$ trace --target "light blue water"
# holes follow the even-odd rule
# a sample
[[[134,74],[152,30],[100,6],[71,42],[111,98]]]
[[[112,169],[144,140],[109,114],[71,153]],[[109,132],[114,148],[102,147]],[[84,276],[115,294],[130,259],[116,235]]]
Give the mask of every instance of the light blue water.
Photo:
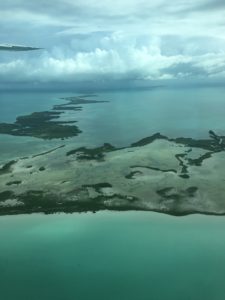
[[[129,91],[99,94],[99,99],[109,99],[110,103],[97,107],[97,105],[89,106],[85,109],[86,115],[78,114],[79,123],[84,131],[84,136],[87,133],[92,142],[103,140],[108,141],[119,146],[125,146],[144,137],[149,136],[157,132],[172,137],[178,137],[183,136],[188,137],[199,138],[208,137],[208,130],[212,129],[221,134],[225,134],[224,116],[225,114],[225,88],[218,89],[212,88],[186,89],[165,89],[156,89],[148,91]]]
[[[0,299],[5,300],[74,300],[106,300],[225,300],[225,279],[225,217],[192,216],[177,218],[159,214],[134,212],[124,213],[109,213],[103,212],[95,214],[50,215],[50,216],[39,215],[0,217]],[[68,113],[64,118],[75,118],[83,133],[77,137],[63,141],[44,141],[33,138],[0,135],[0,163],[18,157],[43,151],[61,144],[67,144],[74,148],[82,145],[95,146],[107,142],[120,146],[124,146],[156,132],[160,132],[171,137],[186,136],[199,138],[206,137],[209,128],[225,136],[225,104],[224,89],[201,88],[199,89],[159,89],[149,91],[115,92],[100,93],[98,99],[110,101],[110,103],[83,105],[83,111],[74,114]],[[37,111],[48,110],[55,104],[61,102],[58,98],[75,94],[74,93],[41,93],[33,94],[23,93],[0,94],[0,122],[14,122],[17,116]]]
[[[188,137],[199,138],[208,137],[208,132],[210,128],[219,134],[225,135],[224,115],[225,115],[225,88],[195,88],[175,89],[161,88],[147,91],[129,91],[109,92],[99,93],[97,99],[111,101],[107,103],[83,105],[83,111],[79,112],[67,113],[62,117],[66,119],[69,117],[78,121],[78,125],[83,133],[77,137],[67,140],[66,143],[77,147],[85,145],[93,147],[108,142],[116,146],[126,146],[140,139],[158,132],[166,135],[170,137],[178,137],[183,136]],[[30,113],[34,111],[40,111],[49,109],[55,104],[60,103],[59,97],[75,95],[71,92],[65,93],[49,93],[30,94],[32,93],[2,93],[0,99],[0,122],[14,122],[17,116]],[[0,160],[7,160],[10,156],[25,155],[61,145],[61,141],[54,140],[48,143],[39,139],[4,136],[0,135]]]
[[[68,300],[72,299],[87,300],[147,300],[151,299],[158,300],[224,300],[225,294],[224,280],[225,276],[225,217],[190,216],[179,218],[154,213],[138,212],[116,213],[101,212],[96,214],[49,215],[51,216],[37,215],[5,217],[0,217],[0,289],[1,299],[8,300],[22,300],[26,299],[35,300]]]

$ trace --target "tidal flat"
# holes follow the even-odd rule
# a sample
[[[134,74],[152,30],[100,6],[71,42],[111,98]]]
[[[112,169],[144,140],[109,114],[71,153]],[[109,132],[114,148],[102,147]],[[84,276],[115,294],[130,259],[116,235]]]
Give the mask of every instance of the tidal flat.
[[[83,147],[69,150],[67,146],[63,145],[50,151],[8,162],[0,168],[0,214],[12,214],[38,212],[52,213],[61,211],[66,212],[81,212],[105,210],[135,210],[156,211],[176,215],[184,215],[194,213],[217,214],[225,214],[225,204],[223,200],[225,191],[224,183],[225,137],[219,137],[210,131],[208,140],[197,140],[181,138],[173,139],[157,134],[139,141],[127,147],[117,148],[109,144],[105,144],[100,147],[90,149]],[[211,172],[216,168],[217,172]]]
[[[29,135],[41,140],[57,140],[57,146],[42,152],[35,152],[31,155],[14,157],[0,165],[0,214],[16,214],[42,212],[49,214],[59,212],[96,212],[102,210],[129,210],[154,211],[179,216],[196,213],[221,215],[225,214],[225,207],[224,198],[225,190],[224,185],[225,175],[223,166],[225,161],[225,137],[210,128],[204,138],[180,137],[171,137],[158,132],[127,145],[120,146],[111,144],[107,140],[102,144],[94,147],[82,146],[76,146],[76,141],[70,142],[70,135],[76,137],[83,134],[83,130],[78,127],[77,118],[85,106],[96,104],[96,110],[101,109],[101,104],[110,105],[110,101],[101,100],[92,100],[91,95],[82,95],[84,96],[61,97],[62,103],[53,105],[52,109],[21,116],[17,116],[15,123],[1,123],[0,127],[5,128],[6,125],[19,127],[19,130],[8,131],[8,135]],[[66,113],[70,115],[69,119],[63,117]],[[64,130],[57,130],[62,126]]]

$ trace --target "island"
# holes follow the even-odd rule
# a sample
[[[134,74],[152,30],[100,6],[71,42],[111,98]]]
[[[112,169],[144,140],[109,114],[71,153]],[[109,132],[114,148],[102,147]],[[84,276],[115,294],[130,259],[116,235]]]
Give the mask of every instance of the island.
[[[51,111],[34,112],[28,115],[23,116],[19,116],[14,123],[0,123],[0,134],[7,134],[17,136],[29,136],[37,138],[46,139],[62,139],[71,137],[76,136],[81,133],[81,131],[78,126],[74,125],[76,122],[76,120],[70,121],[64,121],[60,120],[60,116],[66,111],[70,110],[76,112],[82,109],[81,103],[83,105],[87,104],[104,103],[108,101],[103,101],[91,100],[83,99],[86,97],[73,97],[61,98],[66,102],[62,104],[56,105],[55,104]]]
[[[210,130],[208,139],[195,139],[182,137],[172,138],[156,133],[122,148],[118,148],[108,143],[96,148],[79,147],[74,149],[72,144],[63,145],[45,152],[7,162],[0,167],[0,215],[42,212],[46,214],[60,212],[70,213],[75,212],[96,212],[100,210],[133,210],[154,211],[179,216],[195,213],[218,215],[225,215],[225,173],[224,169],[225,161],[225,137],[217,135],[214,131]],[[27,129],[23,127],[26,122],[20,126],[25,130],[32,130],[32,134],[42,138],[53,137],[46,128],[44,136],[36,134],[35,126]],[[59,115],[46,114],[40,122],[48,123],[50,117]],[[70,99],[67,106],[82,104],[76,99]],[[35,118],[31,117],[31,124],[35,124]],[[61,126],[61,124],[53,124],[53,126]],[[62,109],[66,109],[64,103]]]

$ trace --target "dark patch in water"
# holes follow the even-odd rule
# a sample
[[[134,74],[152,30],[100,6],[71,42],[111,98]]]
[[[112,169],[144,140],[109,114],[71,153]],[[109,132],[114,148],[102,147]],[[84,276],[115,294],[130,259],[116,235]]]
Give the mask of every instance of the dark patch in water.
[[[11,172],[11,169],[13,165],[18,161],[15,160],[11,160],[11,161],[7,163],[0,168],[0,175],[3,175]]]
[[[55,120],[60,118],[61,114],[69,110],[75,111],[79,111],[83,108],[77,105],[81,104],[85,104],[102,103],[107,101],[86,100],[79,97],[69,97],[65,98],[61,98],[68,102],[63,104],[53,106],[53,111],[34,112],[28,115],[19,116],[14,123],[0,123],[0,134],[7,134],[15,136],[29,136],[44,139],[62,139],[71,137],[76,136],[82,132],[76,125],[68,125],[73,124],[77,121],[63,121]]]
[[[22,181],[18,180],[14,180],[16,181],[12,181],[5,184],[9,186],[14,185],[18,185],[22,183]]]
[[[90,149],[85,147],[81,147],[77,149],[72,150],[66,153],[67,156],[77,154],[77,159],[82,160],[103,160],[104,158],[105,153],[114,151],[118,149],[108,143],[105,143],[103,146],[95,148]]]

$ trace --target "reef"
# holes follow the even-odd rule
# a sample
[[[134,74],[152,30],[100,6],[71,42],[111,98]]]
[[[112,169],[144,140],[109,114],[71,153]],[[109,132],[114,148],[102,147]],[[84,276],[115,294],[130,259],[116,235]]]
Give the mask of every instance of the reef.
[[[6,174],[11,172],[11,168],[16,162],[16,160],[11,160],[13,161],[10,161],[3,165],[0,169],[0,175]]]
[[[113,151],[118,149],[108,143],[105,143],[103,146],[92,149],[88,149],[85,147],[81,147],[77,149],[72,150],[66,153],[67,156],[74,155],[72,154],[77,154],[77,159],[82,160],[94,160],[92,159],[99,160],[103,160],[105,155],[105,153]]]
[[[85,104],[102,103],[106,103],[110,101],[94,100],[90,100],[84,99],[82,98],[95,97],[98,95],[93,95],[89,94],[91,95],[75,96],[70,97],[66,97],[60,98],[67,101],[68,101],[67,105],[76,105]]]
[[[118,148],[106,143],[99,147],[93,148],[80,147],[73,149],[71,145],[62,145],[44,152],[10,161],[0,167],[0,214],[13,214],[39,212],[49,213],[62,212],[81,212],[105,210],[137,210],[154,211],[179,216],[195,213],[219,215],[225,214],[225,184],[225,173],[224,169],[225,159],[225,136],[220,136],[210,130],[208,139],[196,139],[180,137],[172,139],[158,133],[123,148]]]
[[[66,138],[78,135],[81,132],[78,127],[74,125],[66,125],[72,122],[66,121],[63,122],[54,120],[59,118],[61,113],[57,112],[51,112],[45,111],[43,112],[35,112],[29,115],[21,116],[16,119],[15,123],[11,124],[4,123],[0,123],[0,134],[7,134],[17,136],[29,136],[44,139],[53,139]]]
[[[62,139],[71,137],[76,136],[81,133],[81,131],[78,126],[74,125],[76,122],[76,120],[68,121],[61,121],[60,118],[63,113],[69,110],[72,111],[78,111],[82,110],[82,106],[77,106],[79,105],[99,103],[108,102],[106,101],[87,100],[80,97],[69,97],[61,99],[67,102],[65,103],[53,106],[51,111],[34,112],[28,115],[19,116],[14,123],[0,123],[0,134],[7,134],[15,136],[28,136],[43,139]]]

